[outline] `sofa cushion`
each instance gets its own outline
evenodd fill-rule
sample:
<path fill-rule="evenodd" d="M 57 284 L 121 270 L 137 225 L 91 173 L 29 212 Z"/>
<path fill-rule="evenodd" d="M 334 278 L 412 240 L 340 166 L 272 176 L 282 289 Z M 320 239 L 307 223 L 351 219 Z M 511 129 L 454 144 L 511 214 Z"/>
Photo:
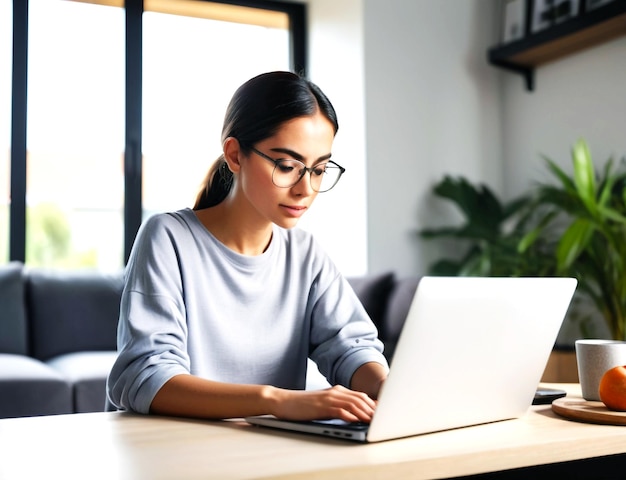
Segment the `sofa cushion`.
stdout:
<path fill-rule="evenodd" d="M 372 320 L 379 330 L 379 336 L 383 337 L 383 318 L 386 310 L 389 293 L 393 285 L 394 274 L 390 272 L 385 273 L 372 274 L 356 277 L 348 277 L 347 279 Z"/>
<path fill-rule="evenodd" d="M 28 271 L 26 287 L 27 308 L 32 327 L 31 334 L 32 356 L 44 360 L 66 353 L 82 351 L 116 351 L 116 335 L 123 280 L 123 273 L 113 274 L 90 271 L 57 271 L 41 269 L 33 269 Z"/>
<path fill-rule="evenodd" d="M 99 352 L 82 352 L 66 354 L 50 359 L 46 363 L 72 383 L 74 410 L 77 413 L 104 411 L 106 391 L 106 380 L 118 353 L 114 351 L 101 351 Z"/>
<path fill-rule="evenodd" d="M 57 371 L 37 360 L 21 355 L 0 353 L 0 418 L 73 413 L 72 391 L 70 385 Z"/>
<path fill-rule="evenodd" d="M 23 267 L 21 263 L 17 262 L 12 262 L 0 267 L 0 352 L 6 353 L 23 354 L 27 354 L 28 343 L 26 317 L 24 302 L 24 290 L 22 274 Z"/>

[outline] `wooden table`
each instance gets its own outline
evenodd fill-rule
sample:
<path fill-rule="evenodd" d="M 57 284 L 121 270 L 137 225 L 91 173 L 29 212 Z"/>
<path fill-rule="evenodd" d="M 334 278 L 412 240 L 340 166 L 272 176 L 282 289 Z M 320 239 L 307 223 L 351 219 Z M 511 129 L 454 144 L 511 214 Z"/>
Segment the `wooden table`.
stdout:
<path fill-rule="evenodd" d="M 280 432 L 251 426 L 241 421 L 214 422 L 138 415 L 125 413 L 93 413 L 0 420 L 0 479 L 64 478 L 69 479 L 148 479 L 323 478 L 341 479 L 366 478 L 437 478 L 467 475 L 626 453 L 626 427 L 577 423 L 558 417 L 549 405 L 532 407 L 524 418 L 367 445 L 362 445 L 326 438 Z M 580 396 L 578 384 L 552 385 L 565 388 L 571 396 Z"/>

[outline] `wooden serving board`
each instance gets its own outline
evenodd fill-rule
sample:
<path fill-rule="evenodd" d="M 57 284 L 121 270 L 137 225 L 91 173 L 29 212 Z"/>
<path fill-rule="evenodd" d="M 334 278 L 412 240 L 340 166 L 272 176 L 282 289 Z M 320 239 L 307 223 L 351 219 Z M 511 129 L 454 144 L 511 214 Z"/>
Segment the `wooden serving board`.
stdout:
<path fill-rule="evenodd" d="M 588 401 L 581 399 L 570 399 L 564 397 L 552 401 L 552 410 L 559 415 L 569 419 L 583 422 L 613 425 L 626 425 L 626 412 L 609 410 L 601 401 Z"/>

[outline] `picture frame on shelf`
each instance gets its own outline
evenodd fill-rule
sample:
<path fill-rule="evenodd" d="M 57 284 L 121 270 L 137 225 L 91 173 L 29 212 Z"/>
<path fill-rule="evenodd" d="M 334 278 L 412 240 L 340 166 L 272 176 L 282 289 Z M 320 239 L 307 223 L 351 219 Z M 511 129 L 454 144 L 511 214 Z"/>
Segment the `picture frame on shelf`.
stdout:
<path fill-rule="evenodd" d="M 585 0 L 585 12 L 591 11 L 610 3 L 611 3 L 615 0 Z"/>
<path fill-rule="evenodd" d="M 503 5 L 503 17 L 502 40 L 502 44 L 505 44 L 522 39 L 526 36 L 527 24 L 527 0 L 504 0 Z"/>
<path fill-rule="evenodd" d="M 537 33 L 564 22 L 576 16 L 580 13 L 580 0 L 533 0 L 532 9 L 531 33 Z"/>

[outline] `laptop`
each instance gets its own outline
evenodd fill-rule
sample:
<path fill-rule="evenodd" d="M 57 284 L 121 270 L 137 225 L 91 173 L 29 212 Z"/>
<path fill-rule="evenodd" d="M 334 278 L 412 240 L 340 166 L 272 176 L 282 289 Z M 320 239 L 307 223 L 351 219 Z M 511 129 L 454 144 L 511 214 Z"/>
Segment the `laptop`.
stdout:
<path fill-rule="evenodd" d="M 370 424 L 353 424 L 339 420 L 308 421 L 304 422 L 283 420 L 270 416 L 247 417 L 246 421 L 254 425 L 328 436 L 359 442 L 376 442 L 521 417 L 532 404 L 536 391 L 577 284 L 574 278 L 538 277 L 507 278 L 501 277 L 427 277 L 420 280 L 396 348 L 388 377 L 379 394 L 378 405 Z"/>

